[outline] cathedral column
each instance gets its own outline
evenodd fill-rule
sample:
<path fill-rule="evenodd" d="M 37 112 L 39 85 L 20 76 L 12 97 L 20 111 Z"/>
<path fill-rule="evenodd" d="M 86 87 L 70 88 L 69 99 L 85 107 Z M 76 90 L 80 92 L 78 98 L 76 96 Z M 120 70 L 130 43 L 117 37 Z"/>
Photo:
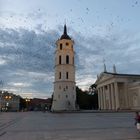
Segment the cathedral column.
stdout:
<path fill-rule="evenodd" d="M 113 84 L 111 84 L 111 96 L 112 106 L 112 110 L 116 109 L 115 108 L 115 104 L 114 93 L 113 88 Z"/>
<path fill-rule="evenodd" d="M 116 108 L 118 110 L 120 108 L 119 97 L 118 85 L 116 81 L 114 84 L 115 92 L 115 96 Z"/>
<path fill-rule="evenodd" d="M 101 91 L 99 87 L 99 91 L 100 103 L 100 110 L 102 107 L 101 101 L 102 103 L 101 96 Z"/>
<path fill-rule="evenodd" d="M 104 109 L 104 103 L 103 96 L 103 92 L 102 87 L 100 88 L 101 92 L 101 106 L 102 108 L 100 109 Z"/>
<path fill-rule="evenodd" d="M 103 99 L 104 105 L 104 109 L 106 109 L 106 99 L 105 90 L 105 86 L 103 86 Z"/>
<path fill-rule="evenodd" d="M 102 87 L 100 88 L 101 96 L 101 109 L 105 108 L 104 107 L 103 94 Z"/>
<path fill-rule="evenodd" d="M 111 110 L 112 109 L 111 98 L 111 85 L 109 83 L 108 87 L 108 91 L 109 99 L 109 109 Z"/>
<path fill-rule="evenodd" d="M 128 93 L 127 84 L 125 82 L 124 87 L 124 92 L 126 104 L 126 108 L 129 109 L 129 100 L 128 95 L 129 97 Z"/>
<path fill-rule="evenodd" d="M 98 100 L 99 110 L 101 107 L 101 96 L 100 89 L 98 89 Z"/>

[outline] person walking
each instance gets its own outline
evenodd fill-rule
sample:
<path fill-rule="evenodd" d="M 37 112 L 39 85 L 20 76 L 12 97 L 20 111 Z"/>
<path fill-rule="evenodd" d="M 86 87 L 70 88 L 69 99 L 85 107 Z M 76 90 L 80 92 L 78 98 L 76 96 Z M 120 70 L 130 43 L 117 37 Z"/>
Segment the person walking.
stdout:
<path fill-rule="evenodd" d="M 136 112 L 135 123 L 135 124 L 137 128 L 137 130 L 139 130 L 140 132 L 140 117 L 139 112 Z"/>

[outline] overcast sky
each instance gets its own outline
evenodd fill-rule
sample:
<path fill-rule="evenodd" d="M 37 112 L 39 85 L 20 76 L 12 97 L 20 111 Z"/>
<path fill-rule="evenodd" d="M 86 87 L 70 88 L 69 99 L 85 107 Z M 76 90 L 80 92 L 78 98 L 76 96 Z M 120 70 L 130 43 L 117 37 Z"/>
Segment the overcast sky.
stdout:
<path fill-rule="evenodd" d="M 62 35 L 65 21 L 68 29 L 68 33 L 75 42 L 76 60 L 76 84 L 81 88 L 85 90 L 96 80 L 96 76 L 103 71 L 103 60 L 105 60 L 107 71 L 112 72 L 112 67 L 115 63 L 118 73 L 140 74 L 140 15 L 139 17 L 140 9 L 140 0 L 0 0 L 0 88 L 10 91 L 16 94 L 20 94 L 24 97 L 34 97 L 45 98 L 50 97 L 53 91 L 54 71 L 54 52 L 56 47 L 55 44 L 56 40 Z"/>

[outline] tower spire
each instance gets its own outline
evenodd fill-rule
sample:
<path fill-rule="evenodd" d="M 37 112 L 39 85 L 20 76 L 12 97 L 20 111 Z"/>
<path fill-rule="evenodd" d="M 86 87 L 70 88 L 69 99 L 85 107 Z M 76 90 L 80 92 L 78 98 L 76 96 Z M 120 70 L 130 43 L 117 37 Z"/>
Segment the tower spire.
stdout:
<path fill-rule="evenodd" d="M 65 39 L 71 40 L 71 39 L 67 33 L 67 27 L 65 22 L 64 27 L 64 29 L 63 34 L 60 39 L 60 40 Z"/>
<path fill-rule="evenodd" d="M 107 72 L 106 65 L 104 62 L 104 72 Z"/>
<path fill-rule="evenodd" d="M 113 66 L 113 73 L 117 73 L 115 63 Z"/>
<path fill-rule="evenodd" d="M 104 72 L 107 72 L 105 61 L 105 59 L 103 59 L 104 68 Z"/>
<path fill-rule="evenodd" d="M 64 29 L 64 33 L 62 34 L 67 35 L 67 29 L 66 24 L 65 22 Z"/>

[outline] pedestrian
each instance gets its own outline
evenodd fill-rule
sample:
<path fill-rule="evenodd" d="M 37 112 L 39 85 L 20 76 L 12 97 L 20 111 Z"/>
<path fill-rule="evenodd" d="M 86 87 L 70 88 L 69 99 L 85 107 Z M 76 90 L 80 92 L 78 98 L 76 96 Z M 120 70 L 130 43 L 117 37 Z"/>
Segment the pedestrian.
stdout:
<path fill-rule="evenodd" d="M 136 114 L 135 121 L 135 125 L 138 123 L 140 123 L 140 117 L 139 112 L 134 113 Z"/>
<path fill-rule="evenodd" d="M 135 123 L 137 129 L 140 133 L 140 117 L 139 112 L 136 112 Z"/>

